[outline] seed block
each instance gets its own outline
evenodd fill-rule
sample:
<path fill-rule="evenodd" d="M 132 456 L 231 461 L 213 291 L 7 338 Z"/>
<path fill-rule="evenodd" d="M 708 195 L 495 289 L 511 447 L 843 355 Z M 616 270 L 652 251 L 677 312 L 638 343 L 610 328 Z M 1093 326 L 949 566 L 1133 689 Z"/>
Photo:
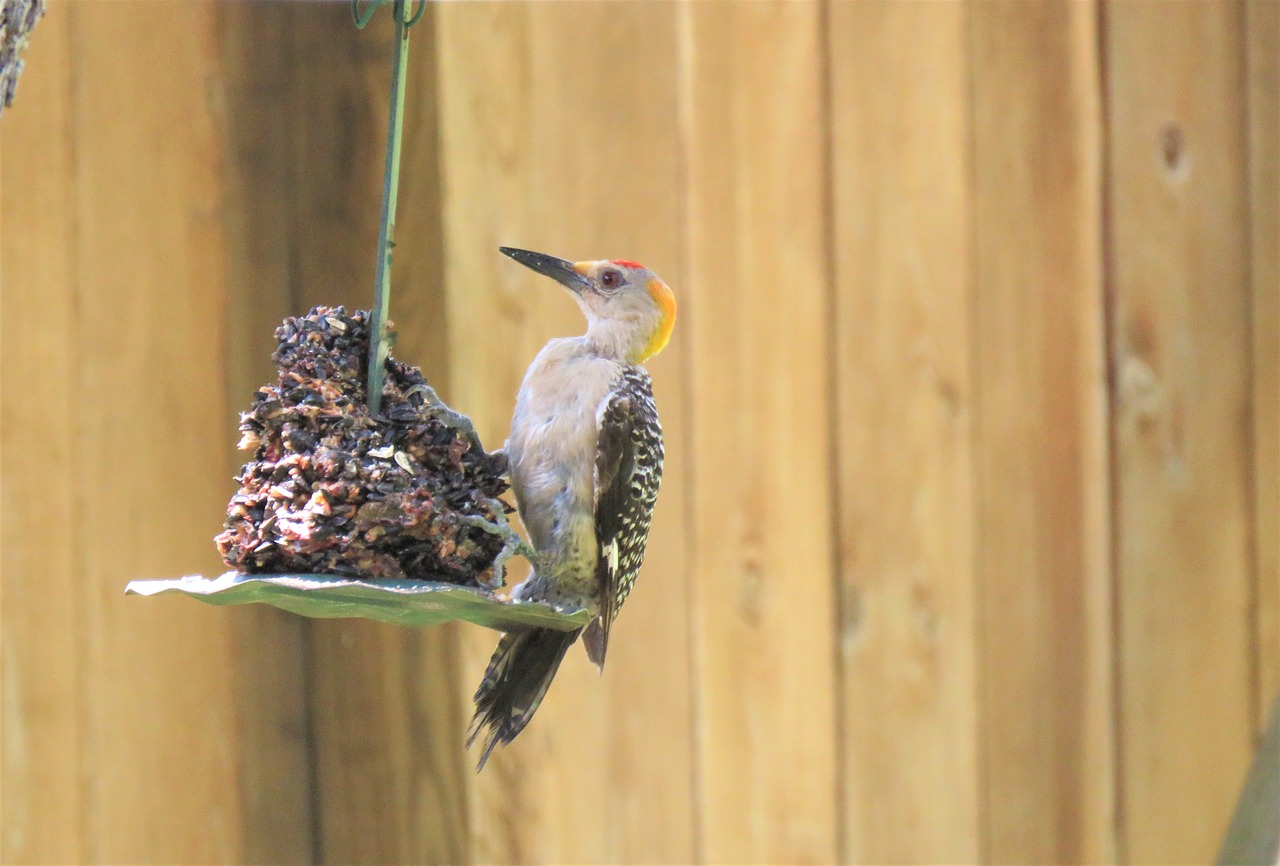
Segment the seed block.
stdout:
<path fill-rule="evenodd" d="M 388 357 L 380 414 L 371 417 L 366 408 L 365 364 L 370 341 L 369 314 L 337 307 L 315 307 L 307 315 L 287 319 L 276 332 L 278 381 L 256 391 L 251 409 L 241 415 L 241 447 L 254 452 L 238 478 L 241 487 L 229 502 L 225 530 L 214 539 L 227 566 L 243 574 L 300 573 L 437 581 L 475 587 L 500 585 L 500 570 L 494 566 L 510 534 L 505 525 L 510 506 L 498 497 L 507 490 L 505 454 L 485 452 L 466 418 L 444 406 L 418 369 Z"/>

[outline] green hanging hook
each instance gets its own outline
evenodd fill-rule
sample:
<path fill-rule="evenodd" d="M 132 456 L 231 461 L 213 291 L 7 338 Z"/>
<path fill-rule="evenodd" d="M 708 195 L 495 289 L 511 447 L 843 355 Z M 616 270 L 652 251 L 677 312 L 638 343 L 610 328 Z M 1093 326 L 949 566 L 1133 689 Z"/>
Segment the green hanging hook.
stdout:
<path fill-rule="evenodd" d="M 359 11 L 362 0 L 351 0 L 351 9 L 353 21 L 358 29 L 364 29 L 378 7 L 396 0 L 371 0 L 368 7 L 364 12 Z M 418 10 L 405 22 L 405 27 L 411 27 L 421 18 L 426 7 L 426 0 L 419 0 Z"/>
<path fill-rule="evenodd" d="M 390 271 L 394 246 L 394 227 L 397 202 L 409 33 L 409 29 L 421 18 L 426 6 L 426 0 L 419 0 L 417 11 L 409 15 L 413 0 L 373 0 L 362 13 L 360 0 L 351 0 L 351 13 L 356 27 L 363 29 L 379 6 L 392 2 L 396 28 L 396 43 L 393 60 L 383 196 L 379 236 L 375 296 L 370 326 L 370 344 L 367 377 L 367 404 L 370 415 L 377 415 L 380 410 L 386 362 L 389 352 L 388 318 L 390 287 Z"/>

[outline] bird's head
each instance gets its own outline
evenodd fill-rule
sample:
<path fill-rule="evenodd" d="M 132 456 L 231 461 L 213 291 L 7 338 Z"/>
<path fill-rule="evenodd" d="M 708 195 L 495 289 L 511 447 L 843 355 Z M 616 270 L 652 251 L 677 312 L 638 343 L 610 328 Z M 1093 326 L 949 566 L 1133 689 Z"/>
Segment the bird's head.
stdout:
<path fill-rule="evenodd" d="M 588 320 L 587 338 L 603 351 L 629 363 L 640 363 L 658 354 L 666 345 L 670 337 L 676 314 L 676 303 L 672 291 L 657 275 L 636 262 L 623 260 L 607 260 L 572 262 L 544 254 L 501 246 L 501 252 L 539 273 L 553 278 L 569 289 Z"/>

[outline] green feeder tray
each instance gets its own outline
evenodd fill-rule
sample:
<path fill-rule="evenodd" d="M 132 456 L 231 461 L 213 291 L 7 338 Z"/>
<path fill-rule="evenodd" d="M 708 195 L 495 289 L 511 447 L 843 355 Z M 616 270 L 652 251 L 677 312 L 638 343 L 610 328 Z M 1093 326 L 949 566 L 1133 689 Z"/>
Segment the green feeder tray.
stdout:
<path fill-rule="evenodd" d="M 541 628 L 570 631 L 587 626 L 591 616 L 588 611 L 559 609 L 545 603 L 507 600 L 490 590 L 422 580 L 362 579 L 316 574 L 244 574 L 229 571 L 213 579 L 195 575 L 174 579 L 131 581 L 125 593 L 143 596 L 176 593 L 213 605 L 264 603 L 292 613 L 313 618 L 365 618 L 406 626 L 423 627 L 461 620 L 504 632 Z"/>

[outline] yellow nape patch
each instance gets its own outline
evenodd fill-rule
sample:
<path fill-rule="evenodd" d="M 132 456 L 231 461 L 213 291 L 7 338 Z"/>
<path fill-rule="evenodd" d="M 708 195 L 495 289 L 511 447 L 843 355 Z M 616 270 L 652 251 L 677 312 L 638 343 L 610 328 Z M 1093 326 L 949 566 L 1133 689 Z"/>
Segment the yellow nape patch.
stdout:
<path fill-rule="evenodd" d="M 658 278 L 648 280 L 647 288 L 650 295 L 660 308 L 662 314 L 658 324 L 637 360 L 641 362 L 655 356 L 663 350 L 669 341 L 674 325 L 677 307 L 674 295 L 670 288 Z"/>

